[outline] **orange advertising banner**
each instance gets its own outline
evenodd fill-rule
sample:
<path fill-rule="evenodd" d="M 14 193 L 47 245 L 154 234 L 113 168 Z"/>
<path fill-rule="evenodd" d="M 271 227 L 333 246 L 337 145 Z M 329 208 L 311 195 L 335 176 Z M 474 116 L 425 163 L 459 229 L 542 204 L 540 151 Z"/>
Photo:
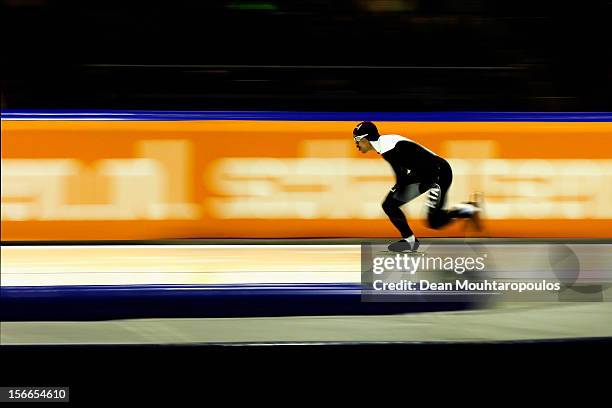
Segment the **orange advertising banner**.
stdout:
<path fill-rule="evenodd" d="M 356 122 L 332 121 L 195 120 L 190 121 L 2 120 L 2 240 L 87 240 L 256 237 L 394 237 L 398 235 L 379 206 L 395 180 L 390 166 L 375 153 L 361 154 L 356 150 L 351 134 Z M 612 122 L 379 122 L 380 133 L 403 134 L 449 160 L 454 177 L 447 203 L 466 201 L 472 191 L 485 192 L 485 229 L 480 235 L 495 237 L 612 237 Z M 425 223 L 423 196 L 403 207 L 417 236 L 465 236 L 465 223 L 458 221 L 443 230 L 430 230 Z"/>

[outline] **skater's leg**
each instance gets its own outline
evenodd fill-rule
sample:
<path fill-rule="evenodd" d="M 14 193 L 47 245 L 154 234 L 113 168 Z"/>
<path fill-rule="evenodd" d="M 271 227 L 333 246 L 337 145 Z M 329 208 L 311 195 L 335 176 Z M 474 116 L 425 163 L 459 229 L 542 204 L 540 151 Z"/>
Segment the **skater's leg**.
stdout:
<path fill-rule="evenodd" d="M 408 224 L 406 217 L 400 207 L 421 194 L 421 185 L 415 182 L 414 184 L 396 185 L 388 194 L 382 205 L 383 209 L 392 223 L 399 231 L 403 239 L 390 245 L 388 250 L 401 252 L 406 251 L 414 251 L 419 247 L 419 243 Z"/>
<path fill-rule="evenodd" d="M 414 235 L 407 222 L 406 218 L 400 207 L 407 203 L 394 198 L 393 196 L 394 191 L 392 190 L 387 196 L 383 202 L 381 206 L 391 222 L 400 233 L 403 238 L 407 238 Z"/>
<path fill-rule="evenodd" d="M 428 223 L 431 228 L 438 229 L 447 225 L 456 218 L 473 218 L 474 212 L 478 209 L 471 204 L 458 205 L 449 210 L 445 209 L 447 193 L 452 183 L 452 171 L 449 165 L 446 164 L 441 167 L 437 183 L 429 190 L 427 203 L 428 209 Z"/>

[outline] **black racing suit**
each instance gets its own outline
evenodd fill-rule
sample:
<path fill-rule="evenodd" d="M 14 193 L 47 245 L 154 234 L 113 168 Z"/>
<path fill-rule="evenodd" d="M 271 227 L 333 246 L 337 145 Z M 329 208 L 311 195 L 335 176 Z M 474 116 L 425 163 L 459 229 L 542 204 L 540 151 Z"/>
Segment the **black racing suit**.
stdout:
<path fill-rule="evenodd" d="M 408 139 L 404 139 L 396 143 L 393 148 L 381 154 L 384 159 L 390 164 L 396 175 L 396 183 L 387 196 L 382 205 L 383 209 L 393 224 L 400 232 L 403 238 L 410 237 L 413 233 L 407 222 L 406 218 L 400 207 L 425 192 L 430 191 L 427 203 L 428 209 L 427 221 L 431 228 L 438 229 L 448 224 L 452 219 L 457 217 L 457 212 L 445 210 L 446 195 L 452 182 L 452 171 L 448 162 L 422 146 Z"/>

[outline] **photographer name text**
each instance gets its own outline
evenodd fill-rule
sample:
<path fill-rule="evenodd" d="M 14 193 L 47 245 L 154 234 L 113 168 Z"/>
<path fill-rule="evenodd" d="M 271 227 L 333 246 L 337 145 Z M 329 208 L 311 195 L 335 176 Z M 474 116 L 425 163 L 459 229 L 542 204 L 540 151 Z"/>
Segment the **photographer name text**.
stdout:
<path fill-rule="evenodd" d="M 372 285 L 373 290 L 378 291 L 441 291 L 452 292 L 459 291 L 482 292 L 493 292 L 512 291 L 516 292 L 547 291 L 561 291 L 561 284 L 558 282 L 547 282 L 546 280 L 535 282 L 504 282 L 484 280 L 480 281 L 458 280 L 446 282 L 434 282 L 422 279 L 417 281 L 407 280 L 402 280 L 395 282 L 388 282 L 381 280 L 375 280 Z"/>

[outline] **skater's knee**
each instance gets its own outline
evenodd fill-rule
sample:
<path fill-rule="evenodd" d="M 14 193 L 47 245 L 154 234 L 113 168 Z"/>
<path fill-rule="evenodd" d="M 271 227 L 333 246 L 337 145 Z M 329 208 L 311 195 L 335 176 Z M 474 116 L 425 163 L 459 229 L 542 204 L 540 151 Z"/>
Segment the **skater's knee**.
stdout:
<path fill-rule="evenodd" d="M 441 228 L 444 224 L 444 220 L 440 217 L 435 214 L 432 214 L 428 216 L 427 220 L 428 226 L 432 229 L 437 229 Z"/>
<path fill-rule="evenodd" d="M 389 215 L 396 213 L 402 203 L 398 201 L 393 199 L 387 198 L 382 204 L 382 208 L 385 213 Z"/>
<path fill-rule="evenodd" d="M 435 220 L 428 220 L 428 226 L 432 229 L 438 229 L 442 227 L 441 223 Z"/>

